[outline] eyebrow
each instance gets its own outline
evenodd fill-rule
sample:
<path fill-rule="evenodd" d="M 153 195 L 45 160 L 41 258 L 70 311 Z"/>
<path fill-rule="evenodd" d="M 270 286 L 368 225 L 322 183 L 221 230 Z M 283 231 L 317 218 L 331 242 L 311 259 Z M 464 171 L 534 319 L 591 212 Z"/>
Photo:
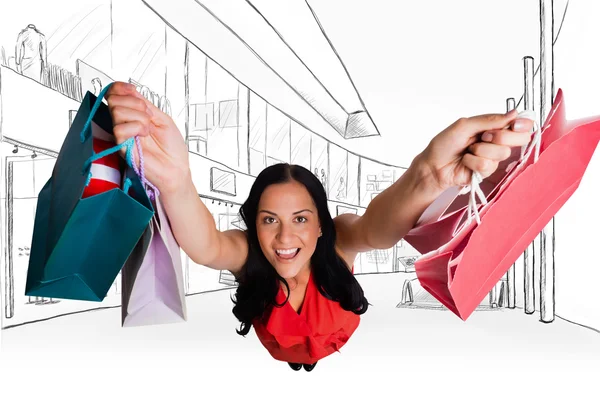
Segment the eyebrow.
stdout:
<path fill-rule="evenodd" d="M 302 209 L 304 210 L 297 211 L 292 214 L 294 215 L 299 214 L 303 212 L 308 212 L 313 213 L 311 210 L 307 209 Z M 266 210 L 260 210 L 259 213 L 265 213 L 270 214 L 276 216 L 277 216 L 277 214 L 273 212 Z"/>

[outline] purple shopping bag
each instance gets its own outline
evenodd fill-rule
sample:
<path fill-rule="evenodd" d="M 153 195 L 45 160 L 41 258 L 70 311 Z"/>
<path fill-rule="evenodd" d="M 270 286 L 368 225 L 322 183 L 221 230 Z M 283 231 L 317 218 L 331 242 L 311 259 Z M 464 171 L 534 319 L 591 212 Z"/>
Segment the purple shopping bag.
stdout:
<path fill-rule="evenodd" d="M 187 316 L 180 247 L 173 236 L 168 219 L 160 200 L 160 196 L 156 196 L 153 205 L 156 212 L 149 225 L 122 269 L 122 327 L 186 322 Z"/>

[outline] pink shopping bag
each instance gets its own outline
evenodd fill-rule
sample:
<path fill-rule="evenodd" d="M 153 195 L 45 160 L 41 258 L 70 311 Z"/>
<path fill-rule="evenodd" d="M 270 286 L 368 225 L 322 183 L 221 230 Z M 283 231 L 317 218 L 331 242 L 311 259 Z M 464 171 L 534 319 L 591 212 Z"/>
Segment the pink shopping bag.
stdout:
<path fill-rule="evenodd" d="M 559 90 L 552 108 L 542 130 L 539 157 L 535 162 L 534 152 L 513 167 L 508 174 L 490 194 L 491 200 L 479 210 L 481 219 L 480 224 L 473 220 L 458 224 L 450 239 L 436 249 L 421 256 L 415 263 L 417 276 L 422 286 L 433 296 L 462 319 L 466 320 L 505 273 L 577 189 L 600 139 L 600 116 L 570 121 L 565 120 L 563 90 Z"/>
<path fill-rule="evenodd" d="M 402 238 L 422 254 L 435 250 L 449 241 L 456 233 L 458 226 L 467 220 L 469 197 L 468 192 L 461 194 L 461 187 L 453 187 L 448 189 L 429 206 L 420 217 L 415 226 Z M 521 157 L 521 148 L 513 148 L 510 157 L 500 163 L 497 169 L 494 173 L 479 184 L 482 193 L 488 203 L 497 194 L 500 184 L 506 180 L 510 171 Z"/>

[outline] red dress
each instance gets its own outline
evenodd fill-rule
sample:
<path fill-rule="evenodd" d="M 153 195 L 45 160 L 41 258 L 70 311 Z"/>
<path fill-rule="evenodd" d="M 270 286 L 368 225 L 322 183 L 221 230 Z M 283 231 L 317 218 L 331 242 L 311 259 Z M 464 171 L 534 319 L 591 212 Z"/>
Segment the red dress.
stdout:
<path fill-rule="evenodd" d="M 314 283 L 311 272 L 309 279 L 303 303 L 301 309 L 297 313 L 287 301 L 282 287 L 276 295 L 276 301 L 279 305 L 286 301 L 282 307 L 275 307 L 261 319 L 257 319 L 253 324 L 256 334 L 263 345 L 275 359 L 287 362 L 309 364 L 313 364 L 343 347 L 357 328 L 360 322 L 360 316 L 352 312 L 344 310 L 339 303 L 328 299 L 321 295 Z"/>

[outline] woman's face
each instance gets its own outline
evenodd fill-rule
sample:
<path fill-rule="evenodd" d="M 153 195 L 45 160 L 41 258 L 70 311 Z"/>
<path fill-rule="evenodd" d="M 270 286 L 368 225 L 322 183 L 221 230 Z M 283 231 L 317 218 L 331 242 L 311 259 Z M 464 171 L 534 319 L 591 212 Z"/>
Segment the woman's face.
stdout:
<path fill-rule="evenodd" d="M 307 189 L 301 184 L 293 180 L 286 183 L 276 184 L 268 186 L 262 195 L 259 204 L 256 223 L 258 238 L 263 253 L 282 278 L 287 279 L 293 278 L 302 270 L 310 265 L 310 259 L 316 247 L 320 232 L 320 226 L 317 209 Z"/>

